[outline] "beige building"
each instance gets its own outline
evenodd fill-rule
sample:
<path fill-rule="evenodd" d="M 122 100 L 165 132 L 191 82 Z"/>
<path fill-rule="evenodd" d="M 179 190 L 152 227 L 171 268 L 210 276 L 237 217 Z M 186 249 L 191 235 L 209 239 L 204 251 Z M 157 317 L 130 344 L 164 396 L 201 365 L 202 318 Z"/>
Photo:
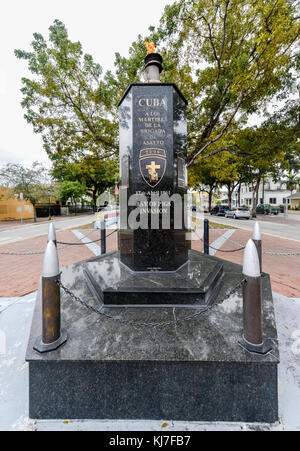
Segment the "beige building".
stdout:
<path fill-rule="evenodd" d="M 13 191 L 9 189 L 0 187 L 0 221 L 15 220 L 21 220 L 21 201 L 19 197 L 13 195 Z M 22 200 L 22 213 L 23 219 L 30 219 L 34 217 L 33 207 L 28 201 Z"/>
<path fill-rule="evenodd" d="M 300 208 L 300 192 L 296 192 L 296 193 L 288 197 L 288 198 L 290 201 L 290 207 L 291 209 Z"/>

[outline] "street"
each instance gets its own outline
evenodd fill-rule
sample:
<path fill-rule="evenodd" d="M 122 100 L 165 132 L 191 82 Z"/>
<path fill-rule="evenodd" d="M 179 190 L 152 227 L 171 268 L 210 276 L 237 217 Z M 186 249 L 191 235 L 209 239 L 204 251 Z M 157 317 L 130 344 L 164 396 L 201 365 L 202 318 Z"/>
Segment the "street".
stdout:
<path fill-rule="evenodd" d="M 31 238 L 48 234 L 49 226 L 50 221 L 41 222 L 32 224 L 28 224 L 16 226 L 0 230 L 0 244 L 7 244 L 15 241 L 24 239 Z M 83 215 L 71 217 L 53 219 L 52 221 L 55 225 L 56 230 L 65 230 L 69 228 L 74 228 L 82 226 L 90 223 L 95 220 L 95 214 L 90 214 L 88 215 Z"/>
<path fill-rule="evenodd" d="M 293 215 L 289 215 L 287 220 L 284 215 L 272 216 L 268 216 L 258 215 L 258 217 L 254 219 L 249 220 L 241 219 L 225 218 L 224 216 L 218 216 L 207 214 L 205 214 L 204 217 L 216 223 L 224 224 L 233 226 L 242 229 L 252 231 L 256 220 L 260 223 L 261 230 L 263 233 L 289 239 L 296 240 L 300 241 L 300 216 Z M 198 212 L 197 217 L 202 217 Z"/>

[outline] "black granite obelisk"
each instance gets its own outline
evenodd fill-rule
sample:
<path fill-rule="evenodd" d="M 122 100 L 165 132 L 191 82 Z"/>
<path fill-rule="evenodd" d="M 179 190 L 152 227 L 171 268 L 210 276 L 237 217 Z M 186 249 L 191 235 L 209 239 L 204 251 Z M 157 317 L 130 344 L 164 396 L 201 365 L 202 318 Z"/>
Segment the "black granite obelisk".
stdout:
<path fill-rule="evenodd" d="M 147 83 L 135 83 L 129 87 L 119 104 L 120 110 L 120 207 L 121 213 L 120 236 L 120 260 L 134 271 L 175 271 L 187 261 L 190 243 L 187 239 L 185 196 L 187 192 L 186 161 L 187 120 L 186 116 L 187 102 L 175 84 L 159 82 L 159 73 L 162 68 L 162 59 L 159 54 L 153 53 L 146 56 L 146 70 L 152 79 Z M 139 219 L 140 227 L 132 227 L 132 219 Z"/>

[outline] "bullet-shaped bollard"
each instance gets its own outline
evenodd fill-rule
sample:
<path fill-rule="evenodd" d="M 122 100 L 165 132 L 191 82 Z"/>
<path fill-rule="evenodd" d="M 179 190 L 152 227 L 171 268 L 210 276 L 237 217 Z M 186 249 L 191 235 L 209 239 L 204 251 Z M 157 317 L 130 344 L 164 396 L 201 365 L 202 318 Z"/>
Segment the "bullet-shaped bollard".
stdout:
<path fill-rule="evenodd" d="M 204 254 L 209 255 L 209 220 L 205 219 L 204 222 Z"/>
<path fill-rule="evenodd" d="M 55 227 L 53 223 L 51 223 L 49 227 L 48 238 L 48 244 L 51 241 L 53 241 L 55 245 L 57 244 L 56 233 Z"/>
<path fill-rule="evenodd" d="M 34 349 L 39 352 L 42 353 L 53 351 L 57 349 L 67 341 L 67 334 L 61 330 L 61 315 L 60 292 L 60 288 L 57 282 L 59 279 L 59 264 L 57 250 L 54 242 L 49 240 L 44 257 L 41 292 L 42 298 L 42 336 L 38 338 L 34 345 Z"/>
<path fill-rule="evenodd" d="M 260 271 L 262 274 L 262 242 L 261 235 L 260 226 L 258 222 L 255 222 L 253 233 L 253 241 L 256 247 L 258 255 L 260 267 Z"/>
<path fill-rule="evenodd" d="M 107 254 L 106 253 L 106 225 L 104 219 L 103 220 L 101 223 L 101 255 Z"/>
<path fill-rule="evenodd" d="M 250 352 L 264 355 L 268 353 L 272 350 L 272 347 L 268 341 L 263 342 L 262 317 L 262 294 L 261 275 L 258 254 L 254 242 L 250 239 L 247 244 L 244 252 L 243 269 L 243 275 L 245 279 L 245 282 L 243 286 L 243 320 L 244 332 L 242 340 L 239 343 L 243 348 Z"/>

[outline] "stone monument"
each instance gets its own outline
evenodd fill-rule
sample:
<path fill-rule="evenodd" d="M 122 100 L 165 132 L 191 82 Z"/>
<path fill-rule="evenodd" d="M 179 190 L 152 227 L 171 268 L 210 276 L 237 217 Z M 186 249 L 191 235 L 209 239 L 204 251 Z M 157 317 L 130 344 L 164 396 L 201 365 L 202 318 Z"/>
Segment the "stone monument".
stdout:
<path fill-rule="evenodd" d="M 120 216 L 119 253 L 115 255 L 113 262 L 115 274 L 111 274 L 111 262 L 104 258 L 101 270 L 93 263 L 86 265 L 85 271 L 90 288 L 106 306 L 161 305 L 189 305 L 209 303 L 217 291 L 223 275 L 223 263 L 214 261 L 199 261 L 190 255 L 190 239 L 187 223 L 187 173 L 186 166 L 187 148 L 187 101 L 174 83 L 160 83 L 159 76 L 162 69 L 162 56 L 157 53 L 149 53 L 145 60 L 147 83 L 135 83 L 130 86 L 119 103 L 120 111 Z"/>
<path fill-rule="evenodd" d="M 42 354 L 33 349 L 41 334 L 42 315 L 41 288 L 38 294 L 26 359 L 29 363 L 29 395 L 30 417 L 40 419 L 152 419 L 204 421 L 275 422 L 278 418 L 277 367 L 279 360 L 275 317 L 269 275 L 262 274 L 263 314 L 263 329 L 274 350 L 266 355 L 250 352 L 238 345 L 243 328 L 242 266 L 191 250 L 185 196 L 187 189 L 186 160 L 186 100 L 174 83 L 160 83 L 159 75 L 162 69 L 162 56 L 153 52 L 153 46 L 149 44 L 150 50 L 145 60 L 147 83 L 133 83 L 120 101 L 120 213 L 119 250 L 63 268 L 60 278 L 64 287 L 61 291 L 61 323 L 68 336 L 68 342 L 50 353 Z"/>

